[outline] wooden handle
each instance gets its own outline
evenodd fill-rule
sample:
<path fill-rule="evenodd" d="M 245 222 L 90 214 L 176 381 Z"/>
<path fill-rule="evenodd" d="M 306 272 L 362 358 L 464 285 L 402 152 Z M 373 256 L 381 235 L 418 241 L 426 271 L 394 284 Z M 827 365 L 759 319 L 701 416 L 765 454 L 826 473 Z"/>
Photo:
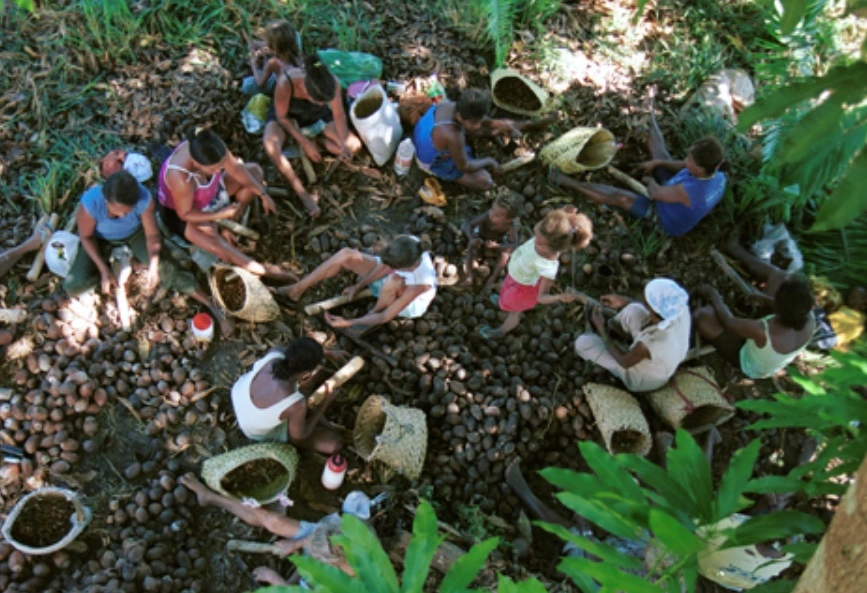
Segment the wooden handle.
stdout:
<path fill-rule="evenodd" d="M 64 230 L 68 232 L 74 232 L 77 226 L 77 215 L 81 204 L 78 204 L 73 211 L 70 218 L 67 222 L 68 223 L 64 226 Z"/>
<path fill-rule="evenodd" d="M 259 233 L 244 226 L 234 221 L 225 219 L 221 219 L 216 221 L 218 225 L 229 230 L 233 233 L 247 237 L 254 240 L 258 240 L 260 237 Z"/>
<path fill-rule="evenodd" d="M 608 315 L 615 315 L 616 311 L 603 305 L 601 302 L 586 294 L 571 287 L 567 290 L 570 294 L 574 294 L 580 302 L 586 306 L 597 306 L 601 307 L 604 313 Z"/>
<path fill-rule="evenodd" d="M 43 244 L 35 257 L 31 267 L 26 276 L 26 280 L 30 282 L 35 282 L 39 277 L 41 273 L 45 258 L 45 251 L 47 247 L 47 244 Z M 56 228 L 61 217 L 55 213 L 51 213 L 48 224 L 52 229 Z"/>
<path fill-rule="evenodd" d="M 717 250 L 715 249 L 711 251 L 711 257 L 725 275 L 736 284 L 741 291 L 748 297 L 757 294 L 761 294 L 761 293 L 744 280 L 735 269 L 730 266 L 722 254 Z"/>
<path fill-rule="evenodd" d="M 521 167 L 532 162 L 535 159 L 536 155 L 535 153 L 530 153 L 511 160 L 505 163 L 501 167 L 501 172 L 508 172 Z"/>
<path fill-rule="evenodd" d="M 363 368 L 365 362 L 363 358 L 359 356 L 355 356 L 335 373 L 332 377 L 326 380 L 308 399 L 308 406 L 314 407 L 320 404 L 322 400 L 326 397 L 327 393 L 332 392 L 344 384 Z"/>
<path fill-rule="evenodd" d="M 0 322 L 11 323 L 22 323 L 27 317 L 27 311 L 23 309 L 8 309 L 4 308 L 0 310 Z"/>
<path fill-rule="evenodd" d="M 309 184 L 311 185 L 317 183 L 317 177 L 312 164 L 303 148 L 299 143 L 299 151 L 303 169 Z M 297 121 L 293 119 L 291 121 L 294 126 L 300 130 L 300 126 L 298 125 Z"/>
<path fill-rule="evenodd" d="M 232 539 L 227 542 L 227 551 L 263 554 L 272 554 L 282 556 L 282 553 L 278 547 L 272 544 L 268 544 L 264 543 Z"/>
<path fill-rule="evenodd" d="M 368 288 L 356 293 L 355 298 L 351 298 L 347 295 L 341 295 L 334 297 L 306 306 L 304 310 L 307 315 L 315 315 L 321 312 L 346 304 L 355 300 L 372 296 L 372 293 Z"/>
<path fill-rule="evenodd" d="M 633 191 L 649 198 L 649 193 L 646 186 L 634 179 L 630 176 L 612 166 L 608 166 L 607 172 L 620 182 L 629 187 Z"/>

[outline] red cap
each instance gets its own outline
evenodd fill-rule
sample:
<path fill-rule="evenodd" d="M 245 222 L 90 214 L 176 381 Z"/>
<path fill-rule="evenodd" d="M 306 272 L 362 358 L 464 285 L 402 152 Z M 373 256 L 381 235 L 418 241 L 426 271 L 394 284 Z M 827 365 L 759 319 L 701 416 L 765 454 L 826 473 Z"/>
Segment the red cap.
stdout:
<path fill-rule="evenodd" d="M 340 454 L 335 454 L 328 458 L 327 466 L 330 470 L 334 472 L 342 472 L 346 470 L 347 464 L 346 459 Z"/>
<path fill-rule="evenodd" d="M 213 321 L 210 315 L 206 313 L 197 313 L 193 318 L 192 322 L 194 328 L 201 331 L 206 330 L 212 326 Z"/>

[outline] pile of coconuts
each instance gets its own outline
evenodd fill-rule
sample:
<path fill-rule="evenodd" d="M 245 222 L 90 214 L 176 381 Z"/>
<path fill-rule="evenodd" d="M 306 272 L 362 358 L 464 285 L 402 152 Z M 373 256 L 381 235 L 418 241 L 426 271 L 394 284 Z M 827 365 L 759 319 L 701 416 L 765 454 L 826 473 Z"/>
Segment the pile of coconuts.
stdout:
<path fill-rule="evenodd" d="M 6 591 L 199 591 L 207 588 L 205 535 L 197 532 L 195 497 L 178 483 L 179 476 L 201 462 L 201 449 L 218 454 L 228 442 L 241 443 L 224 390 L 212 390 L 213 376 L 205 371 L 203 356 L 187 329 L 193 310 L 179 297 L 163 298 L 142 314 L 133 332 L 121 332 L 111 300 L 89 312 L 63 296 L 30 301 L 29 320 L 6 350 L 12 394 L 0 404 L 1 440 L 25 449 L 25 462 L 2 467 L 0 491 L 6 513 L 23 493 L 44 484 L 66 485 L 85 493 L 95 519 L 79 539 L 87 543 L 88 552 L 65 550 L 48 556 L 30 557 L 0 544 L 0 588 Z M 594 438 L 592 414 L 582 394 L 585 366 L 573 353 L 574 337 L 585 328 L 578 304 L 541 307 L 525 315 L 518 330 L 501 340 L 487 341 L 476 332 L 481 325 L 498 326 L 503 315 L 479 289 L 461 291 L 443 286 L 423 319 L 393 321 L 364 339 L 398 361 L 395 367 L 362 351 L 369 364 L 353 379 L 365 395 L 383 394 L 399 405 L 418 407 L 428 413 L 428 455 L 420 484 L 458 516 L 461 508 L 472 503 L 485 512 L 513 518 L 521 506 L 504 481 L 505 467 L 519 456 L 527 469 L 548 466 L 579 467 L 576 439 Z M 344 247 L 374 250 L 400 231 L 430 240 L 440 275 L 448 284 L 457 278 L 466 245 L 459 227 L 441 211 L 415 203 L 408 206 L 404 226 L 388 230 L 374 223 L 336 225 L 312 236 L 302 255 L 306 271 Z M 267 324 L 238 323 L 232 340 L 250 345 L 255 354 L 243 359 L 242 371 L 272 344 L 286 344 L 293 336 L 287 326 L 328 331 L 322 319 L 284 310 L 282 318 Z M 596 244 L 572 262 L 565 254 L 559 283 L 569 285 L 574 268 L 577 288 L 594 273 L 584 265 L 610 264 L 621 277 L 627 261 L 634 275 L 643 276 L 641 266 Z M 87 462 L 116 447 L 121 439 L 134 439 L 134 452 L 116 472 L 126 488 L 107 497 L 97 495 L 105 466 Z M 553 207 L 533 186 L 520 186 L 524 241 L 530 236 L 531 225 Z M 351 428 L 361 398 L 349 405 L 336 401 L 328 416 Z M 306 302 L 338 293 L 348 280 L 339 277 L 308 293 Z M 134 419 L 135 434 L 112 434 L 111 415 Z M 363 300 L 336 312 L 349 316 L 362 314 L 372 303 Z M 493 265 L 492 261 L 480 266 L 478 286 Z M 353 343 L 341 339 L 341 347 L 359 352 Z M 622 282 L 631 287 L 647 278 Z"/>

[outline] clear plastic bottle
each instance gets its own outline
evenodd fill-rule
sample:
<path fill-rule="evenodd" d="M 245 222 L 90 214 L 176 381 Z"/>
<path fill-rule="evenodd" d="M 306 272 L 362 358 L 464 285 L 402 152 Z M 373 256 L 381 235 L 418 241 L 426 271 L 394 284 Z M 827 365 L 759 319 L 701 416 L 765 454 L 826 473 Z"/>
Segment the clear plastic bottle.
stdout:
<path fill-rule="evenodd" d="M 394 167 L 395 173 L 399 176 L 403 176 L 407 174 L 411 168 L 415 152 L 414 145 L 412 139 L 408 137 L 401 141 L 397 149 L 394 161 Z"/>

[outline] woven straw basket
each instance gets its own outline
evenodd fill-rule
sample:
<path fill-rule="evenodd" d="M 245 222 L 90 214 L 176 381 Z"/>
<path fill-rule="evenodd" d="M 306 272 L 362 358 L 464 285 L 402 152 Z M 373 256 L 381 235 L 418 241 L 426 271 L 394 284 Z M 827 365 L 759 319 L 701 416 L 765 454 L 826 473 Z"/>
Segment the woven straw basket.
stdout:
<path fill-rule="evenodd" d="M 5 540 L 16 549 L 26 554 L 37 555 L 49 554 L 64 548 L 75 540 L 88 525 L 92 517 L 91 510 L 82 504 L 76 493 L 70 490 L 56 487 L 43 487 L 28 494 L 18 501 L 4 522 L 2 529 L 2 535 Z M 69 531 L 59 541 L 44 547 L 36 548 L 17 541 L 12 534 L 14 525 L 30 501 L 37 499 L 43 499 L 49 497 L 60 497 L 70 501 L 75 509 L 74 514 L 69 519 Z"/>
<path fill-rule="evenodd" d="M 652 440 L 648 424 L 636 399 L 626 391 L 605 384 L 589 383 L 584 385 L 583 389 L 607 448 L 612 453 L 631 453 L 644 456 L 651 450 Z"/>
<path fill-rule="evenodd" d="M 617 146 L 613 135 L 608 129 L 592 127 L 576 127 L 546 146 L 539 152 L 539 158 L 545 163 L 556 167 L 565 173 L 572 174 L 599 169 L 609 164 L 617 150 Z"/>
<path fill-rule="evenodd" d="M 215 300 L 219 306 L 235 317 L 254 322 L 267 322 L 276 319 L 279 314 L 279 308 L 272 295 L 258 277 L 240 268 L 219 264 L 213 267 L 209 276 L 210 287 Z M 240 308 L 234 309 L 227 306 L 221 293 L 224 285 L 230 283 L 242 283 L 244 294 L 244 301 Z"/>
<path fill-rule="evenodd" d="M 501 68 L 493 71 L 491 75 L 491 91 L 492 99 L 495 105 L 510 112 L 531 117 L 537 116 L 547 108 L 549 101 L 549 93 L 524 76 L 510 69 Z M 516 106 L 509 101 L 513 98 L 503 91 L 503 87 L 497 86 L 507 81 L 516 84 L 521 84 L 533 94 L 538 101 L 539 106 L 535 111 Z"/>
<path fill-rule="evenodd" d="M 293 446 L 282 443 L 259 443 L 244 447 L 216 456 L 205 461 L 202 468 L 202 478 L 210 488 L 224 495 L 235 498 L 253 498 L 261 504 L 266 504 L 275 500 L 288 489 L 295 477 L 299 461 L 298 453 Z M 263 460 L 275 460 L 286 470 L 268 483 L 243 492 L 228 492 L 223 485 L 223 480 L 234 470 L 246 464 Z"/>
<path fill-rule="evenodd" d="M 688 369 L 681 369 L 674 375 L 667 386 L 648 394 L 650 403 L 656 414 L 674 429 L 683 428 L 697 434 L 708 430 L 713 426 L 722 424 L 733 416 L 734 408 L 724 397 L 714 378 L 711 370 L 705 367 L 699 367 Z"/>
<path fill-rule="evenodd" d="M 418 478 L 423 468 L 427 445 L 427 426 L 424 412 L 418 409 L 393 405 L 382 396 L 370 396 L 361 407 L 357 416 L 353 436 L 354 445 L 360 456 L 368 462 L 378 460 L 401 473 L 411 480 Z"/>

